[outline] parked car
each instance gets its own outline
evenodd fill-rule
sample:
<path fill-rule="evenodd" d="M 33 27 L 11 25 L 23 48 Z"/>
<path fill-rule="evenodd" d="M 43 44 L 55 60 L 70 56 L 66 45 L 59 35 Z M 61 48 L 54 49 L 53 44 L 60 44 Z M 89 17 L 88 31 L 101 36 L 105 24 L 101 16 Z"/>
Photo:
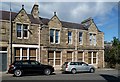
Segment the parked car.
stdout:
<path fill-rule="evenodd" d="M 18 77 L 23 75 L 24 74 L 31 73 L 29 74 L 36 73 L 42 73 L 46 75 L 49 75 L 54 72 L 54 67 L 49 65 L 45 65 L 38 62 L 39 61 L 27 60 L 22 60 L 18 61 L 14 61 L 14 63 L 12 63 L 9 67 L 8 73 L 15 74 L 13 75 Z"/>
<path fill-rule="evenodd" d="M 95 67 L 91 65 L 86 64 L 88 63 L 82 62 L 66 62 L 62 65 L 61 69 L 62 67 L 61 71 L 64 72 L 70 72 L 74 74 L 78 72 L 89 72 L 94 73 L 95 71 Z"/>

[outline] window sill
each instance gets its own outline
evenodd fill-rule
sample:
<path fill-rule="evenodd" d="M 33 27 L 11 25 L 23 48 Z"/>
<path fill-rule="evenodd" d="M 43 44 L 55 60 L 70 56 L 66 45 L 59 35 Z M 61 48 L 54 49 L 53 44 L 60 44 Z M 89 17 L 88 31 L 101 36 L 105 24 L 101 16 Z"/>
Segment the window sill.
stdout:
<path fill-rule="evenodd" d="M 22 39 L 22 37 L 17 37 L 17 39 Z"/>
<path fill-rule="evenodd" d="M 52 44 L 61 44 L 59 43 L 49 43 Z"/>
<path fill-rule="evenodd" d="M 28 37 L 24 37 L 23 39 L 28 39 Z"/>

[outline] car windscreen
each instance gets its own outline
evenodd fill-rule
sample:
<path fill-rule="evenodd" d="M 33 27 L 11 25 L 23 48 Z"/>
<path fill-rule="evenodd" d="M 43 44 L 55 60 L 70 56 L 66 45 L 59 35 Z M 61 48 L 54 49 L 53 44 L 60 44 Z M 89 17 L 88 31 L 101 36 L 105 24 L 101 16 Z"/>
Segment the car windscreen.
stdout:
<path fill-rule="evenodd" d="M 21 63 L 21 61 L 15 61 L 14 64 L 16 65 L 20 65 Z"/>

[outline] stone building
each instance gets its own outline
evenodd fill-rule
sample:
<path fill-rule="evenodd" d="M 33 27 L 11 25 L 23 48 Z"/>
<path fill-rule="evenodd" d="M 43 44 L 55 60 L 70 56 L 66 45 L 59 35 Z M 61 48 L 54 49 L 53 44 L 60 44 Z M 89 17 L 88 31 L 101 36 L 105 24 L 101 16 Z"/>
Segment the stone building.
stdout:
<path fill-rule="evenodd" d="M 76 23 L 61 21 L 56 14 L 56 12 L 54 12 L 54 16 L 50 19 L 40 17 L 39 14 L 39 5 L 35 4 L 32 9 L 30 14 L 28 14 L 25 10 L 23 5 L 22 8 L 18 13 L 16 12 L 11 12 L 11 18 L 12 22 L 10 22 L 10 11 L 3 11 L 1 10 L 0 12 L 2 16 L 0 16 L 0 25 L 1 23 L 0 30 L 0 37 L 1 35 L 0 42 L 0 54 L 2 58 L 3 64 L 3 70 L 6 70 L 10 63 L 11 63 L 16 60 L 36 60 L 41 62 L 41 63 L 53 65 L 56 69 L 60 69 L 61 66 L 64 62 L 69 61 L 83 61 L 89 64 L 91 64 L 95 66 L 97 68 L 101 67 L 100 68 L 104 67 L 104 33 L 99 30 L 94 22 L 92 18 L 89 18 L 80 23 L 81 24 Z M 12 28 L 12 54 L 10 54 L 10 25 Z"/>

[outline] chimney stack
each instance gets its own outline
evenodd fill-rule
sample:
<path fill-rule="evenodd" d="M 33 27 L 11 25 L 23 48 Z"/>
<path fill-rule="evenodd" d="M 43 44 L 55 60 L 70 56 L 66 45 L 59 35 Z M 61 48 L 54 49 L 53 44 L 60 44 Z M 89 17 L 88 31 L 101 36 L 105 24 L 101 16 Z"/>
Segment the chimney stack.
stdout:
<path fill-rule="evenodd" d="M 31 13 L 34 18 L 39 18 L 39 7 L 38 9 L 39 5 L 38 4 L 34 4 L 33 8 L 32 9 Z"/>

